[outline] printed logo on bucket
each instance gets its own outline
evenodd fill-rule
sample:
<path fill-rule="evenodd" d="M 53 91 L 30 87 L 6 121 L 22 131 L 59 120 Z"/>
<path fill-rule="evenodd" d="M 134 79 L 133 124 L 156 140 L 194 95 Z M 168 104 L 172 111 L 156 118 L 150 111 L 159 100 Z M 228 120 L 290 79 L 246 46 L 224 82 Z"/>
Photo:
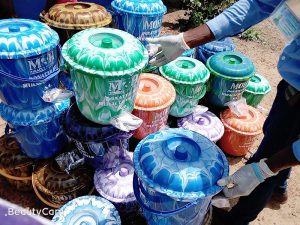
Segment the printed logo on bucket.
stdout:
<path fill-rule="evenodd" d="M 127 88 L 128 86 L 126 81 L 124 80 L 118 80 L 114 81 L 109 81 L 109 95 L 116 95 L 125 94 L 127 92 Z"/>
<path fill-rule="evenodd" d="M 53 50 L 34 58 L 29 58 L 27 61 L 30 74 L 36 74 L 41 73 L 47 70 L 49 70 L 50 66 L 51 68 L 55 62 L 55 59 L 54 50 Z"/>

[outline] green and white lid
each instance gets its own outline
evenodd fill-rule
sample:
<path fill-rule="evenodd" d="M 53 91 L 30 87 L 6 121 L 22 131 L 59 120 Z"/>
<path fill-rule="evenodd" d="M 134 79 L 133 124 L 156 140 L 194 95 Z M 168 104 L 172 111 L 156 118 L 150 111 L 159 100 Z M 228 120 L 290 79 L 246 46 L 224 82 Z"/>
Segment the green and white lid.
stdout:
<path fill-rule="evenodd" d="M 209 79 L 210 73 L 208 69 L 206 68 L 204 64 L 197 60 L 189 57 L 180 57 L 175 60 L 159 68 L 161 75 L 165 77 L 167 79 L 176 83 L 189 84 L 193 84 L 204 83 Z"/>
<path fill-rule="evenodd" d="M 271 91 L 271 86 L 266 78 L 261 75 L 257 74 L 255 74 L 250 80 L 246 88 L 246 92 L 257 94 L 266 94 Z"/>
<path fill-rule="evenodd" d="M 82 31 L 76 34 L 64 44 L 62 52 L 66 68 L 72 68 L 79 71 L 97 76 L 97 75 L 104 76 L 119 76 L 129 74 L 133 74 L 142 70 L 148 62 L 148 52 L 141 42 L 136 38 L 128 33 L 120 30 L 109 28 L 90 28 Z"/>

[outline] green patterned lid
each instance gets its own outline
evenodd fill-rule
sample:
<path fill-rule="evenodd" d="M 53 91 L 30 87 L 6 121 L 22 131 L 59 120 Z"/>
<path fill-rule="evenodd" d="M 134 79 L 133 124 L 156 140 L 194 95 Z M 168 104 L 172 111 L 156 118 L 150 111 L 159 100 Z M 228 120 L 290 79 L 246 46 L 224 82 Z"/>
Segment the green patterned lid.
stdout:
<path fill-rule="evenodd" d="M 148 62 L 148 52 L 141 42 L 130 34 L 123 31 L 110 28 L 90 28 L 82 31 L 76 34 L 63 45 L 62 53 L 65 63 L 65 68 L 73 68 L 82 72 L 94 75 L 109 76 L 118 76 L 128 74 L 130 75 L 142 70 Z"/>
<path fill-rule="evenodd" d="M 260 94 L 267 94 L 271 89 L 271 87 L 269 83 L 266 78 L 258 74 L 255 74 L 250 80 L 246 88 L 246 91 L 251 93 Z"/>
<path fill-rule="evenodd" d="M 159 68 L 161 75 L 165 77 L 167 79 L 176 83 L 189 84 L 193 84 L 204 83 L 209 79 L 210 73 L 208 69 L 206 68 L 204 64 L 197 60 L 189 57 L 180 57 L 175 60 Z"/>

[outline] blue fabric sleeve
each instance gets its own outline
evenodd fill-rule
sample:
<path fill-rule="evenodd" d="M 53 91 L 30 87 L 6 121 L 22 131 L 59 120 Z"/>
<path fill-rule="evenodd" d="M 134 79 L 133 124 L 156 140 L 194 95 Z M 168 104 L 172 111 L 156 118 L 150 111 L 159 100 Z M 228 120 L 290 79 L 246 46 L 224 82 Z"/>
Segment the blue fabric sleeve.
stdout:
<path fill-rule="evenodd" d="M 298 141 L 294 142 L 292 146 L 294 155 L 299 162 L 300 162 L 300 138 Z"/>
<path fill-rule="evenodd" d="M 222 13 L 213 19 L 207 22 L 207 24 L 217 40 L 221 39 L 225 37 L 237 35 L 252 26 L 260 22 L 270 16 L 271 14 L 280 3 L 283 0 L 240 0 Z"/>

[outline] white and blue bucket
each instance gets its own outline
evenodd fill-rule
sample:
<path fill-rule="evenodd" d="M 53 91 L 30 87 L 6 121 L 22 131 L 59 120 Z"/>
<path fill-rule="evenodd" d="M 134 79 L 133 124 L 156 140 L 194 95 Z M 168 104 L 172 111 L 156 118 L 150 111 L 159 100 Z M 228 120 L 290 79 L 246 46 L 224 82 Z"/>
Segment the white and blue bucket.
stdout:
<path fill-rule="evenodd" d="M 211 198 L 223 189 L 217 185 L 217 181 L 222 178 L 228 176 L 229 168 L 228 162 L 222 151 L 211 141 L 198 133 L 181 128 L 170 128 L 159 131 L 148 136 L 141 141 L 136 148 L 134 154 L 134 166 L 136 174 L 134 178 L 134 192 L 137 200 L 143 209 L 144 216 L 145 216 L 149 225 L 201 225 L 209 209 L 211 202 Z"/>

